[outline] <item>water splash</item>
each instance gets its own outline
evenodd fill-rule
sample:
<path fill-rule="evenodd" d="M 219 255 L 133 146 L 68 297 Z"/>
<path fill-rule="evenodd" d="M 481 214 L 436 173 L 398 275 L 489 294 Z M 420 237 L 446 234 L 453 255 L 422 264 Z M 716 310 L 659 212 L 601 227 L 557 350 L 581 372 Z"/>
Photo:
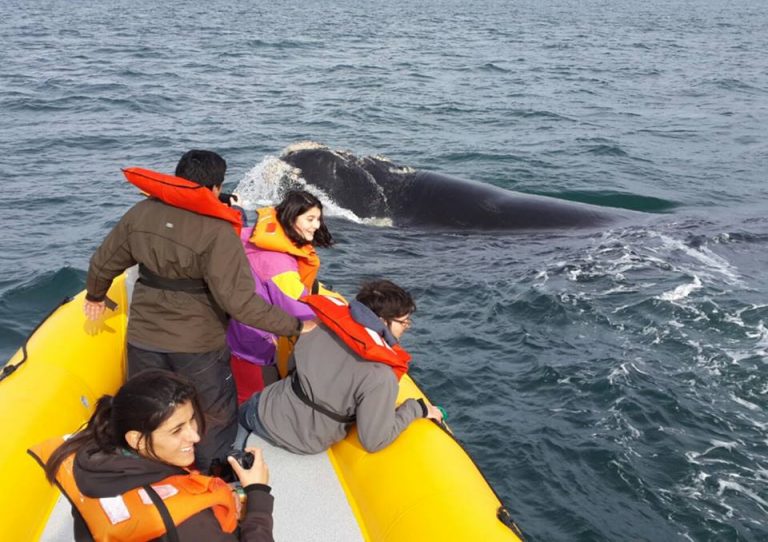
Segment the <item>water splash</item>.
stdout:
<path fill-rule="evenodd" d="M 293 189 L 305 190 L 316 196 L 323 204 L 325 216 L 338 217 L 356 223 L 379 227 L 392 227 L 392 220 L 388 218 L 372 218 L 362 219 L 350 210 L 340 206 L 327 194 L 322 190 L 306 182 L 301 176 L 301 171 L 273 155 L 268 155 L 248 171 L 238 183 L 234 192 L 240 196 L 241 204 L 244 209 L 251 211 L 260 207 L 274 205 L 280 202 L 288 190 Z M 302 142 L 286 147 L 285 153 L 291 149 L 324 147 L 315 142 Z"/>
<path fill-rule="evenodd" d="M 259 207 L 272 205 L 278 203 L 282 198 L 287 186 L 302 184 L 299 175 L 299 171 L 275 156 L 269 155 L 251 168 L 238 183 L 234 191 L 240 198 L 242 207 L 247 210 L 253 210 Z"/>
<path fill-rule="evenodd" d="M 698 276 L 694 276 L 693 282 L 676 287 L 674 290 L 661 294 L 658 298 L 665 301 L 670 301 L 672 302 L 679 301 L 688 297 L 693 292 L 702 288 L 702 283 Z"/>

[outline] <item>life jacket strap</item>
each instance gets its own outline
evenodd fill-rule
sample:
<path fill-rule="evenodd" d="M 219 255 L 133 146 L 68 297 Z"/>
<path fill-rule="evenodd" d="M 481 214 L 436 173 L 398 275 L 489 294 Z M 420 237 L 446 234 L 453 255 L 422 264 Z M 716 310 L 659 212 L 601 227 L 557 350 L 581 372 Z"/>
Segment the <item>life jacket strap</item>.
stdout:
<path fill-rule="evenodd" d="M 349 424 L 354 423 L 356 419 L 356 415 L 347 416 L 341 415 L 313 402 L 305 393 L 299 381 L 297 372 L 293 372 L 290 377 L 292 389 L 299 399 L 313 409 L 342 424 Z"/>
<path fill-rule="evenodd" d="M 150 484 L 143 485 L 143 487 L 160 514 L 166 530 L 165 538 L 170 542 L 180 542 L 180 541 L 177 529 L 168 509 L 162 499 Z"/>
<path fill-rule="evenodd" d="M 203 294 L 209 293 L 209 289 L 204 279 L 171 279 L 160 276 L 152 272 L 143 264 L 139 264 L 139 277 L 138 282 L 152 288 L 165 290 L 178 291 L 190 293 Z"/>

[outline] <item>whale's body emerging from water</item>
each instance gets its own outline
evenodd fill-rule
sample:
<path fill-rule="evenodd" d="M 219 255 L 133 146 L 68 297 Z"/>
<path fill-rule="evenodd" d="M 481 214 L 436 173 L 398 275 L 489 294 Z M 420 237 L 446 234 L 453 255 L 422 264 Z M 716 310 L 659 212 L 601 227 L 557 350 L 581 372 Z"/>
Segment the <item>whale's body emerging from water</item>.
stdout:
<path fill-rule="evenodd" d="M 301 171 L 301 176 L 308 184 L 318 187 L 339 205 L 352 211 L 360 218 L 390 218 L 396 226 L 414 225 L 446 228 L 498 230 L 572 228 L 597 227 L 615 222 L 624 216 L 627 212 L 586 204 L 514 192 L 490 185 L 440 174 L 400 167 L 384 159 L 369 157 L 360 158 L 345 152 L 334 151 L 324 147 L 288 149 L 280 159 Z"/>

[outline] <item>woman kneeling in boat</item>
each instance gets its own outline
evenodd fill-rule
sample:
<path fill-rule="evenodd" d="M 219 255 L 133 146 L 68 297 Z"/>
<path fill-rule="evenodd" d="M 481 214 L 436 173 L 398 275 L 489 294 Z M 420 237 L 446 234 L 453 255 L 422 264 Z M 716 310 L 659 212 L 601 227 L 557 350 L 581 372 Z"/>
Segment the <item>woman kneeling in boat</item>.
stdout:
<path fill-rule="evenodd" d="M 244 488 L 247 498 L 246 510 L 238 530 L 239 500 L 229 485 L 219 478 L 204 476 L 188 468 L 194 463 L 194 447 L 204 429 L 204 421 L 194 386 L 185 377 L 162 370 L 149 370 L 140 373 L 126 382 L 114 397 L 103 395 L 85 429 L 68 439 L 52 439 L 29 450 L 44 466 L 48 479 L 59 486 L 74 506 L 75 540 L 143 540 L 224 541 L 272 541 L 272 521 L 273 498 L 267 485 L 269 474 L 258 449 L 248 449 L 254 456 L 253 465 L 246 470 L 231 456 L 229 462 Z"/>
<path fill-rule="evenodd" d="M 323 206 L 318 198 L 305 190 L 290 190 L 278 206 L 259 209 L 255 227 L 242 229 L 241 237 L 256 285 L 256 292 L 269 303 L 302 320 L 315 319 L 315 313 L 305 304 L 298 301 L 303 296 L 317 292 L 333 294 L 317 282 L 320 259 L 314 247 L 330 248 L 333 244 L 333 239 L 323 220 Z M 238 403 L 245 402 L 253 393 L 278 379 L 275 363 L 277 336 L 231 319 L 227 334 L 227 342 L 232 352 L 231 367 L 237 388 Z M 289 342 L 282 341 L 279 348 L 288 348 Z"/>
<path fill-rule="evenodd" d="M 345 437 L 352 423 L 356 423 L 360 442 L 371 453 L 388 446 L 413 420 L 424 417 L 443 420 L 439 409 L 420 400 L 408 399 L 396 407 L 399 379 L 407 370 L 411 356 L 399 346 L 398 341 L 410 324 L 415 305 L 409 293 L 390 281 L 378 280 L 363 285 L 355 300 L 348 305 L 337 298 L 321 295 L 308 296 L 303 299 L 316 313 L 321 323 L 316 329 L 302 336 L 295 346 L 292 360 L 296 368 L 288 378 L 270 385 L 243 404 L 240 411 L 240 423 L 269 442 L 292 452 L 302 454 L 320 453 Z"/>

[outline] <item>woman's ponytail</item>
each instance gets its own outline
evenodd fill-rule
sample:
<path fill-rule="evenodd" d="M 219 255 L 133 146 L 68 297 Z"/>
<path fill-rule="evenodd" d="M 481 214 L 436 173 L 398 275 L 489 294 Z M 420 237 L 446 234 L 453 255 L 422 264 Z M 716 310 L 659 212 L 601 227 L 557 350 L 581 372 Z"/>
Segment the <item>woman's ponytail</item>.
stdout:
<path fill-rule="evenodd" d="M 45 466 L 46 479 L 53 482 L 62 462 L 68 457 L 82 448 L 94 444 L 97 448 L 107 451 L 113 451 L 119 444 L 114 434 L 112 423 L 112 409 L 113 396 L 106 395 L 99 398 L 94 412 L 84 428 L 68 439 L 58 448 L 54 451 Z"/>
<path fill-rule="evenodd" d="M 205 432 L 205 422 L 194 385 L 187 378 L 164 370 L 155 369 L 141 372 L 127 381 L 113 397 L 106 395 L 101 397 L 96 404 L 95 410 L 85 427 L 62 444 L 51 456 L 45 467 L 46 477 L 53 482 L 62 462 L 72 454 L 84 449 L 91 451 L 110 454 L 120 449 L 130 449 L 125 435 L 131 431 L 137 431 L 146 445 L 146 455 L 154 459 L 158 459 L 153 450 L 152 433 L 166 420 L 170 417 L 179 405 L 191 402 L 200 433 Z"/>

